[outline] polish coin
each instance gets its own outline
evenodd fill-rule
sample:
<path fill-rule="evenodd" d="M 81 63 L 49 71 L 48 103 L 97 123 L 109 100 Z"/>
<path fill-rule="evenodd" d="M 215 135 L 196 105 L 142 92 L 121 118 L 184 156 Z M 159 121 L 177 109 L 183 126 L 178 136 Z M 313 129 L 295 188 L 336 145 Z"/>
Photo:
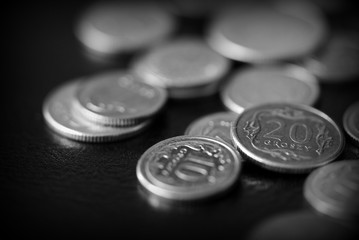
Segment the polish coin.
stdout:
<path fill-rule="evenodd" d="M 234 148 L 222 141 L 208 137 L 182 136 L 179 136 L 164 140 L 154 145 L 145 152 L 140 158 L 137 165 L 137 177 L 140 183 L 150 192 L 166 199 L 181 200 L 193 200 L 206 198 L 223 192 L 231 187 L 235 182 L 239 175 L 241 167 L 241 162 L 239 157 Z"/>
<path fill-rule="evenodd" d="M 343 123 L 344 129 L 347 134 L 354 144 L 359 146 L 359 101 L 350 105 L 345 112 L 343 118 Z"/>
<path fill-rule="evenodd" d="M 295 65 L 265 65 L 267 66 L 249 67 L 235 72 L 226 84 L 222 88 L 220 92 L 223 104 L 230 110 L 237 113 L 241 113 L 245 109 L 259 104 L 280 102 L 309 105 L 313 105 L 317 100 L 319 96 L 320 90 L 318 83 L 315 77 L 303 68 Z"/>
<path fill-rule="evenodd" d="M 219 112 L 217 113 L 213 113 L 202 117 L 194 121 L 189 125 L 185 131 L 185 135 L 196 136 L 208 136 L 213 137 L 219 140 L 221 140 L 231 145 L 233 144 L 232 139 L 230 133 L 231 126 L 234 121 L 238 116 L 237 114 L 230 112 Z"/>
<path fill-rule="evenodd" d="M 65 84 L 57 88 L 52 92 L 48 96 L 45 100 L 43 106 L 43 115 L 46 123 L 52 130 L 61 135 L 74 140 L 86 142 L 108 142 L 123 139 L 137 134 L 147 126 L 150 122 L 149 120 L 138 125 L 130 127 L 120 127 L 118 128 L 101 126 L 87 121 L 79 116 L 73 108 L 73 103 L 75 100 L 75 93 L 80 81 L 79 79 Z"/>
<path fill-rule="evenodd" d="M 279 103 L 265 104 L 246 109 L 237 119 L 234 123 L 231 129 L 232 139 L 235 145 L 242 154 L 254 163 L 270 170 L 281 172 L 295 173 L 308 172 L 315 168 L 322 166 L 336 159 L 342 151 L 344 146 L 344 139 L 341 131 L 334 121 L 328 116 L 322 112 L 309 106 Z"/>
<path fill-rule="evenodd" d="M 165 90 L 161 88 L 153 86 L 137 80 L 131 75 L 121 71 L 113 71 L 95 75 L 83 81 L 78 88 L 75 95 L 76 99 L 75 103 L 78 111 L 86 118 L 93 122 L 104 125 L 115 126 L 127 126 L 134 125 L 141 122 L 158 113 L 165 105 L 167 98 L 167 94 Z"/>
<path fill-rule="evenodd" d="M 329 164 L 314 171 L 309 175 L 305 182 L 304 189 L 304 195 L 306 199 L 313 208 L 319 212 L 336 218 L 345 219 L 359 220 L 359 160 L 342 160 Z"/>

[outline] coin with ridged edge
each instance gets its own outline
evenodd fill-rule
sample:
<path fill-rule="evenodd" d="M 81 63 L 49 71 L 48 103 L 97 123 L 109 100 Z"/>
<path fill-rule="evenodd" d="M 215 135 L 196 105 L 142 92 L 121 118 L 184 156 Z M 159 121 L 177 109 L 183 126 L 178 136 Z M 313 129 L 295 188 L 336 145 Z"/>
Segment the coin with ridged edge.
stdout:
<path fill-rule="evenodd" d="M 359 146 L 359 101 L 356 102 L 351 104 L 346 110 L 343 117 L 343 126 L 345 131 L 350 139 L 355 145 Z"/>
<path fill-rule="evenodd" d="M 138 125 L 130 127 L 108 127 L 94 124 L 88 121 L 77 114 L 73 107 L 73 103 L 75 98 L 75 93 L 80 81 L 81 80 L 75 80 L 58 87 L 48 95 L 43 104 L 43 115 L 46 123 L 54 132 L 71 139 L 84 142 L 108 142 L 127 138 L 135 135 L 139 133 L 149 125 L 150 120 L 144 122 Z"/>
<path fill-rule="evenodd" d="M 232 140 L 237 148 L 245 158 L 262 167 L 270 170 L 279 172 L 296 173 L 308 172 L 318 167 L 324 166 L 337 158 L 341 153 L 345 144 L 342 132 L 334 121 L 324 113 L 310 106 L 279 103 L 265 104 L 249 108 L 242 112 L 234 123 L 231 129 Z"/>
<path fill-rule="evenodd" d="M 240 157 L 233 147 L 219 140 L 209 137 L 185 136 L 177 136 L 162 141 L 149 148 L 140 158 L 137 164 L 137 177 L 142 186 L 151 193 L 167 199 L 178 200 L 194 200 L 206 198 L 223 192 L 231 187 L 235 182 L 239 175 L 241 167 Z"/>

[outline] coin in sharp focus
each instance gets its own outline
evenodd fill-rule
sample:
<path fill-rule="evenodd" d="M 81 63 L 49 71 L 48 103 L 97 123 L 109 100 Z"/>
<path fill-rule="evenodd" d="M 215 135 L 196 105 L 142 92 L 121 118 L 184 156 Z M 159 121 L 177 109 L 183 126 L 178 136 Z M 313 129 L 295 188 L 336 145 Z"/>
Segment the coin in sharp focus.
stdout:
<path fill-rule="evenodd" d="M 321 213 L 335 218 L 359 221 L 359 160 L 341 160 L 327 165 L 312 172 L 306 179 L 304 187 L 304 196 L 311 206 L 317 211 Z"/>
<path fill-rule="evenodd" d="M 343 117 L 343 126 L 345 131 L 349 137 L 352 142 L 356 145 L 359 146 L 359 101 L 356 102 L 351 104 L 346 110 Z"/>
<path fill-rule="evenodd" d="M 327 33 L 327 25 L 321 12 L 313 5 L 308 2 L 298 1 L 274 1 L 262 2 L 255 4 L 249 4 L 248 2 L 227 7 L 218 13 L 213 22 L 208 29 L 207 40 L 214 50 L 231 59 L 251 63 L 260 63 L 301 58 L 313 52 L 321 44 Z"/>
<path fill-rule="evenodd" d="M 238 177 L 241 167 L 240 157 L 233 147 L 223 142 L 213 138 L 208 137 L 190 136 L 177 136 L 162 141 L 154 145 L 145 152 L 140 158 L 137 164 L 137 177 L 142 186 L 151 193 L 167 199 L 180 200 L 194 200 L 201 199 L 222 193 L 233 185 Z"/>
<path fill-rule="evenodd" d="M 238 70 L 229 78 L 227 83 L 220 90 L 221 99 L 226 108 L 237 113 L 241 113 L 244 109 L 260 104 L 276 102 L 282 102 L 309 105 L 313 105 L 319 97 L 320 89 L 317 81 L 315 77 L 305 69 L 296 65 L 289 64 L 285 65 L 264 65 L 255 67 L 253 66 Z"/>
<path fill-rule="evenodd" d="M 240 152 L 251 161 L 267 169 L 279 172 L 295 173 L 308 172 L 315 168 L 325 165 L 336 159 L 340 154 L 344 147 L 344 140 L 342 132 L 333 120 L 323 112 L 309 106 L 301 105 L 278 103 L 264 104 L 249 108 L 242 112 L 234 123 L 231 129 L 232 140 Z"/>
<path fill-rule="evenodd" d="M 167 94 L 165 90 L 159 87 L 152 86 L 146 83 L 137 80 L 134 76 L 122 71 L 110 71 L 91 76 L 81 82 L 75 94 L 76 100 L 74 104 L 78 112 L 87 119 L 93 122 L 104 125 L 113 126 L 129 126 L 137 124 L 157 114 L 165 105 L 167 98 Z"/>
<path fill-rule="evenodd" d="M 220 55 L 211 49 L 206 43 L 199 39 L 189 37 L 176 40 L 161 46 L 154 48 L 144 55 L 140 57 L 133 63 L 132 70 L 134 74 L 144 81 L 153 85 L 160 86 L 166 88 L 171 98 L 190 98 L 210 95 L 217 91 L 220 80 L 227 72 L 230 66 L 229 60 Z"/>
<path fill-rule="evenodd" d="M 80 81 L 81 80 L 74 80 L 59 87 L 49 94 L 45 100 L 43 106 L 43 115 L 46 123 L 52 130 L 61 135 L 74 140 L 86 142 L 108 142 L 123 139 L 137 134 L 147 126 L 150 124 L 150 120 L 144 122 L 135 126 L 129 127 L 120 127 L 116 128 L 97 125 L 88 121 L 77 114 L 73 107 L 73 104 L 75 100 L 75 93 Z"/>
<path fill-rule="evenodd" d="M 197 119 L 190 124 L 185 131 L 185 135 L 196 136 L 209 136 L 223 141 L 231 145 L 233 145 L 231 136 L 230 131 L 231 126 L 234 121 L 238 116 L 238 114 L 231 112 L 218 112 L 207 115 L 203 116 Z"/>
<path fill-rule="evenodd" d="M 117 55 L 126 52 L 131 52 L 151 47 L 166 39 L 173 31 L 175 27 L 175 22 L 174 17 L 170 15 L 167 11 L 158 4 L 146 2 L 135 3 L 105 2 L 98 2 L 87 9 L 81 16 L 78 21 L 75 31 L 76 35 L 82 44 L 90 51 L 100 55 L 109 56 Z"/>

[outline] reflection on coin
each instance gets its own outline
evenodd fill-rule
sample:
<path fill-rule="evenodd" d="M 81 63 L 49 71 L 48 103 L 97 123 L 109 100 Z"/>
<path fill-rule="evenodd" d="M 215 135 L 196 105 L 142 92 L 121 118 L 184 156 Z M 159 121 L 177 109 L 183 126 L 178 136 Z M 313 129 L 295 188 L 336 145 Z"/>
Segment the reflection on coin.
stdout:
<path fill-rule="evenodd" d="M 304 195 L 306 199 L 311 205 L 315 209 L 319 212 L 334 217 L 344 219 L 352 219 L 359 220 L 359 160 L 342 160 L 329 164 L 314 171 L 307 177 L 304 187 Z"/>
<path fill-rule="evenodd" d="M 230 133 L 231 125 L 238 116 L 237 114 L 230 112 L 220 112 L 216 113 L 213 113 L 202 117 L 196 120 L 189 125 L 185 131 L 185 135 L 196 136 L 208 136 L 216 138 L 225 142 L 232 145 L 232 142 Z"/>
<path fill-rule="evenodd" d="M 353 141 L 353 143 L 359 146 L 359 101 L 358 101 L 349 106 L 345 112 L 343 118 L 343 123 L 344 129 L 347 134 L 352 141 Z"/>
<path fill-rule="evenodd" d="M 289 104 L 274 103 L 261 105 L 247 109 L 240 115 L 234 123 L 231 129 L 232 138 L 239 151 L 250 160 L 263 167 L 271 170 L 281 172 L 296 173 L 307 172 L 313 169 L 324 165 L 336 159 L 342 151 L 344 146 L 344 139 L 341 131 L 332 119 L 322 112 L 309 106 Z"/>
<path fill-rule="evenodd" d="M 76 93 L 77 101 L 75 101 L 77 109 L 83 116 L 92 121 L 103 125 L 118 126 L 128 126 L 136 124 L 157 113 L 165 105 L 167 98 L 167 94 L 165 90 L 161 88 L 152 86 L 143 82 L 136 80 L 133 76 L 121 71 L 113 71 L 95 75 L 83 81 L 78 88 Z"/>
<path fill-rule="evenodd" d="M 295 65 L 267 65 L 269 66 L 251 67 L 237 71 L 221 90 L 221 98 L 223 103 L 228 109 L 237 113 L 241 113 L 244 109 L 260 104 L 276 102 L 282 102 L 299 104 L 312 105 L 315 103 L 319 96 L 319 86 L 315 77 L 303 68 Z"/>
<path fill-rule="evenodd" d="M 119 128 L 100 126 L 89 122 L 77 115 L 73 108 L 74 96 L 79 83 L 79 80 L 62 85 L 51 93 L 49 95 L 46 99 L 43 106 L 43 113 L 45 121 L 51 129 L 60 134 L 71 139 L 86 142 L 107 142 L 126 138 L 135 135 L 145 128 L 149 123 L 149 121 L 144 122 L 136 126 Z"/>
<path fill-rule="evenodd" d="M 229 69 L 230 64 L 228 60 L 211 49 L 201 40 L 194 38 L 183 38 L 153 49 L 133 63 L 133 72 L 144 81 L 153 85 L 164 87 L 169 91 L 169 96 L 173 98 L 182 98 L 195 97 L 212 94 L 216 91 L 220 80 Z"/>
<path fill-rule="evenodd" d="M 208 197 L 223 192 L 233 185 L 237 178 L 241 167 L 239 156 L 233 148 L 224 142 L 208 137 L 178 136 L 161 141 L 150 148 L 142 155 L 137 164 L 137 177 L 139 181 L 148 191 L 165 198 L 176 200 L 193 200 Z"/>
<path fill-rule="evenodd" d="M 217 15 L 209 29 L 207 40 L 214 50 L 231 59 L 245 62 L 256 63 L 298 58 L 306 55 L 315 50 L 325 37 L 327 30 L 326 24 L 323 17 L 316 7 L 307 2 L 299 1 L 276 1 L 272 4 L 262 2 L 255 4 L 249 4 L 249 0 L 247 3 L 230 6 Z"/>
<path fill-rule="evenodd" d="M 152 46 L 165 39 L 174 29 L 174 18 L 157 5 L 143 2 L 139 4 L 134 3 L 106 2 L 100 2 L 95 4 L 85 11 L 79 21 L 75 31 L 78 38 L 88 49 L 99 54 L 112 55 L 146 48 Z"/>

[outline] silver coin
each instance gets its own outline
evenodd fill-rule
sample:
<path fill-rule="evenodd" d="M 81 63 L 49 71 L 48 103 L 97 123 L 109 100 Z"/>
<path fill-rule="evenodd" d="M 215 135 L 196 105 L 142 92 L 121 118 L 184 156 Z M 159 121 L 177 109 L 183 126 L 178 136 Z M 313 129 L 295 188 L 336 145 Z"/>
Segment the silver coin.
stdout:
<path fill-rule="evenodd" d="M 224 142 L 208 137 L 178 136 L 161 141 L 150 148 L 142 155 L 138 162 L 136 171 L 139 182 L 150 192 L 164 198 L 176 200 L 190 200 L 201 199 L 221 193 L 228 189 L 233 185 L 238 177 L 241 167 L 241 163 L 239 156 L 233 148 Z"/>
<path fill-rule="evenodd" d="M 185 98 L 209 95 L 217 91 L 220 79 L 226 74 L 230 66 L 229 60 L 215 52 L 201 40 L 196 38 L 182 38 L 152 49 L 146 54 L 137 59 L 133 64 L 132 70 L 134 74 L 144 81 L 150 84 L 163 87 L 167 89 L 171 98 Z"/>
<path fill-rule="evenodd" d="M 346 110 L 343 117 L 343 126 L 345 131 L 354 144 L 359 146 L 359 101 L 350 105 Z"/>
<path fill-rule="evenodd" d="M 309 106 L 279 103 L 265 104 L 250 108 L 242 112 L 234 123 L 231 129 L 231 134 L 235 145 L 241 153 L 254 163 L 270 170 L 281 172 L 295 173 L 308 172 L 315 168 L 325 165 L 336 159 L 342 151 L 344 146 L 344 139 L 341 131 L 332 119 L 322 112 Z"/>
<path fill-rule="evenodd" d="M 189 125 L 185 131 L 185 135 L 196 136 L 210 136 L 225 142 L 233 146 L 232 139 L 230 133 L 231 126 L 234 121 L 239 115 L 232 112 L 218 112 L 206 115 L 194 121 Z"/>
<path fill-rule="evenodd" d="M 232 75 L 227 83 L 222 88 L 220 92 L 221 99 L 224 105 L 230 110 L 237 113 L 241 113 L 245 109 L 260 104 L 278 102 L 312 105 L 317 101 L 320 93 L 320 89 L 317 81 L 315 77 L 305 69 L 299 66 L 293 65 L 264 65 L 266 66 L 250 67 L 239 70 Z"/>
<path fill-rule="evenodd" d="M 75 106 L 82 115 L 89 120 L 99 124 L 113 126 L 129 126 L 134 125 L 155 115 L 164 107 L 167 99 L 167 94 L 165 90 L 161 88 L 153 86 L 137 80 L 133 76 L 122 71 L 110 71 L 101 74 L 97 74 L 84 80 L 78 88 L 75 95 L 76 97 Z"/>
<path fill-rule="evenodd" d="M 79 79 L 65 84 L 57 88 L 46 97 L 43 106 L 43 115 L 46 123 L 52 130 L 61 135 L 74 140 L 86 142 L 105 142 L 118 140 L 130 137 L 137 134 L 147 126 L 150 124 L 150 120 L 147 121 L 132 127 L 120 127 L 118 128 L 102 126 L 94 124 L 82 118 L 74 111 L 73 104 L 75 100 L 75 93 L 80 81 Z"/>
<path fill-rule="evenodd" d="M 209 27 L 207 39 L 212 48 L 224 56 L 231 59 L 251 63 L 256 63 L 271 62 L 280 60 L 301 58 L 311 53 L 321 44 L 327 33 L 327 25 L 320 11 L 313 5 L 308 2 L 298 1 L 270 1 L 251 4 L 248 2 L 227 7 L 216 16 L 211 26 Z"/>
<path fill-rule="evenodd" d="M 344 219 L 359 220 L 359 160 L 342 160 L 329 164 L 314 171 L 309 175 L 305 182 L 304 189 L 304 195 L 306 199 L 313 208 L 319 212 L 336 218 Z"/>

